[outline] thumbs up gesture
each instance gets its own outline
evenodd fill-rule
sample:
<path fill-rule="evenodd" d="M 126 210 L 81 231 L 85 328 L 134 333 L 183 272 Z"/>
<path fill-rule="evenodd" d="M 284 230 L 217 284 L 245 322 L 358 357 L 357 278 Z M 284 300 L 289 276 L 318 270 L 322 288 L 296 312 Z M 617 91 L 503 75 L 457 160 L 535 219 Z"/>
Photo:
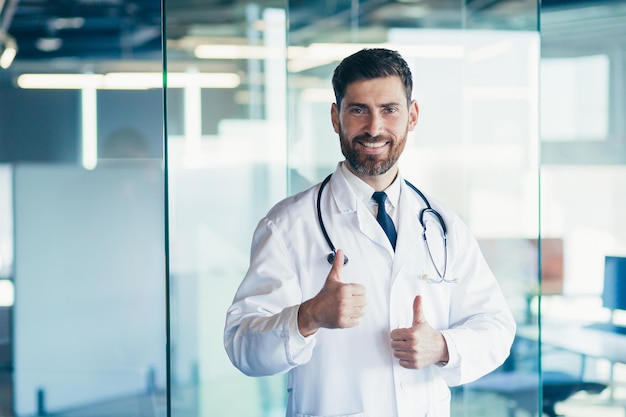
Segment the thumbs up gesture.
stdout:
<path fill-rule="evenodd" d="M 320 328 L 347 328 L 356 326 L 364 313 L 366 304 L 365 287 L 359 284 L 342 283 L 341 278 L 341 273 L 343 266 L 344 256 L 342 251 L 338 250 L 330 271 L 322 288 L 316 296 L 301 305 L 298 314 L 298 325 L 300 333 L 305 337 L 314 333 Z"/>
<path fill-rule="evenodd" d="M 419 295 L 415 297 L 413 304 L 413 320 L 411 328 L 401 328 L 393 330 L 390 334 L 391 338 L 391 345 L 395 357 L 399 359 L 399 364 L 405 368 L 414 369 L 419 369 L 437 362 L 443 361 L 447 363 L 448 357 L 448 349 L 443 335 L 437 330 L 432 328 L 425 319 L 422 309 L 422 297 Z"/>

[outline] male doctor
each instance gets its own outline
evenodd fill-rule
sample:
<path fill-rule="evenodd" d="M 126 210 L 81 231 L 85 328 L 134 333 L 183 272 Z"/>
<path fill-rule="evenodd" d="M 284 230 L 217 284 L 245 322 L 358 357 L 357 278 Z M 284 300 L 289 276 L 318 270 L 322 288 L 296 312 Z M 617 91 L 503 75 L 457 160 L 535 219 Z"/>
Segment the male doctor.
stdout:
<path fill-rule="evenodd" d="M 515 334 L 515 322 L 499 287 L 470 232 L 458 216 L 432 197 L 423 197 L 402 178 L 397 162 L 418 119 L 418 106 L 412 98 L 412 75 L 406 62 L 397 52 L 385 49 L 364 49 L 344 59 L 335 70 L 332 83 L 337 101 L 331 107 L 331 119 L 345 157 L 328 181 L 277 203 L 259 223 L 253 237 L 250 266 L 227 313 L 224 337 L 226 351 L 235 366 L 250 377 L 288 373 L 288 417 L 448 417 L 450 413 L 450 387 L 470 382 L 497 368 L 507 357 Z M 428 230 L 424 241 L 421 220 Z"/>

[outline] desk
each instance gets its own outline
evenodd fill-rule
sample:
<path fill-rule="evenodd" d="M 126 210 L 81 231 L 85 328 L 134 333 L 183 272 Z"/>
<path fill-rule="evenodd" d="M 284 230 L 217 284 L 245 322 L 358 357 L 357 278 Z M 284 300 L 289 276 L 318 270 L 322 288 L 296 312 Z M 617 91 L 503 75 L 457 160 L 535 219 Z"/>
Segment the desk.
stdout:
<path fill-rule="evenodd" d="M 626 363 L 626 336 L 614 333 L 593 329 L 583 327 L 547 325 L 542 325 L 541 332 L 541 343 L 547 345 L 594 358 L 605 359 L 613 363 Z M 518 328 L 517 335 L 521 338 L 534 341 L 539 341 L 537 326 L 522 326 Z"/>
<path fill-rule="evenodd" d="M 626 336 L 620 334 L 583 327 L 563 325 L 542 325 L 541 330 L 541 344 L 579 354 L 583 356 L 583 366 L 581 370 L 581 375 L 584 374 L 584 358 L 589 357 L 608 360 L 611 364 L 609 381 L 610 397 L 613 401 L 613 365 L 616 363 L 622 363 L 626 364 Z M 539 341 L 539 331 L 537 326 L 520 326 L 517 333 L 519 338 L 535 341 Z"/>

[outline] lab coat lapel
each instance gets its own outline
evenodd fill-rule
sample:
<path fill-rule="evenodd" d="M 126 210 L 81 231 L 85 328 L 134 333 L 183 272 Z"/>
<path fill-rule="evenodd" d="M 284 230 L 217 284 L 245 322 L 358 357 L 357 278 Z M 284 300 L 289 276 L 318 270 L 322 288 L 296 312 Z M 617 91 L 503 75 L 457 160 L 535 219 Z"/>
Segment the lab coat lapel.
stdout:
<path fill-rule="evenodd" d="M 399 202 L 398 212 L 399 216 L 397 229 L 398 231 L 397 245 L 393 263 L 392 280 L 398 275 L 407 259 L 412 256 L 417 256 L 417 246 L 422 237 L 422 228 L 419 219 L 419 215 L 422 208 L 419 199 L 411 189 L 402 180 L 402 187 Z"/>
<path fill-rule="evenodd" d="M 392 259 L 394 255 L 394 251 L 388 238 L 381 226 L 373 215 L 365 208 L 357 211 L 360 230 L 371 240 L 385 249 L 390 257 Z"/>
<path fill-rule="evenodd" d="M 357 209 L 360 204 L 341 171 L 338 167 L 331 178 L 330 184 L 332 195 L 339 213 L 351 213 L 356 212 L 359 231 L 372 241 L 384 247 L 389 253 L 390 257 L 393 257 L 394 253 L 387 237 L 374 216 L 364 207 Z"/>

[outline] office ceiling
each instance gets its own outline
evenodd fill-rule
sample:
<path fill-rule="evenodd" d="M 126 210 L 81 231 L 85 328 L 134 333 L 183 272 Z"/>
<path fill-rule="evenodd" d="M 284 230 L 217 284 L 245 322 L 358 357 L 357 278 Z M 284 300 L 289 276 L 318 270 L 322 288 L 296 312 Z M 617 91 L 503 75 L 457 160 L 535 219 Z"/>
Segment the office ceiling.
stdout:
<path fill-rule="evenodd" d="M 162 49 L 162 0 L 0 0 L 0 21 L 3 29 L 15 38 L 19 49 L 16 62 L 46 61 L 60 58 L 82 60 L 159 59 Z M 536 19 L 537 0 L 467 0 L 465 14 L 461 17 L 458 0 L 361 0 L 355 14 L 352 0 L 317 1 L 303 0 L 290 0 L 289 5 L 290 41 L 304 43 L 315 40 L 309 38 L 320 34 L 319 27 L 314 32 L 310 30 L 312 23 L 324 25 L 327 37 L 346 29 L 355 18 L 368 27 L 460 27 L 461 20 L 476 17 L 475 25 L 503 26 L 515 29 L 529 24 L 523 19 Z M 166 0 L 167 39 L 176 39 L 196 35 L 219 38 L 246 39 L 252 3 L 248 1 L 198 0 Z M 575 0 L 543 0 L 543 8 L 556 8 L 587 3 Z M 274 6 L 284 8 L 287 2 L 276 0 Z M 265 6 L 272 0 L 260 2 Z"/>
<path fill-rule="evenodd" d="M 9 34 L 15 38 L 19 49 L 16 60 L 38 60 L 62 57 L 109 58 L 114 59 L 157 51 L 161 48 L 161 7 L 160 0 L 0 0 L 0 4 L 5 3 L 2 13 L 3 26 Z"/>

